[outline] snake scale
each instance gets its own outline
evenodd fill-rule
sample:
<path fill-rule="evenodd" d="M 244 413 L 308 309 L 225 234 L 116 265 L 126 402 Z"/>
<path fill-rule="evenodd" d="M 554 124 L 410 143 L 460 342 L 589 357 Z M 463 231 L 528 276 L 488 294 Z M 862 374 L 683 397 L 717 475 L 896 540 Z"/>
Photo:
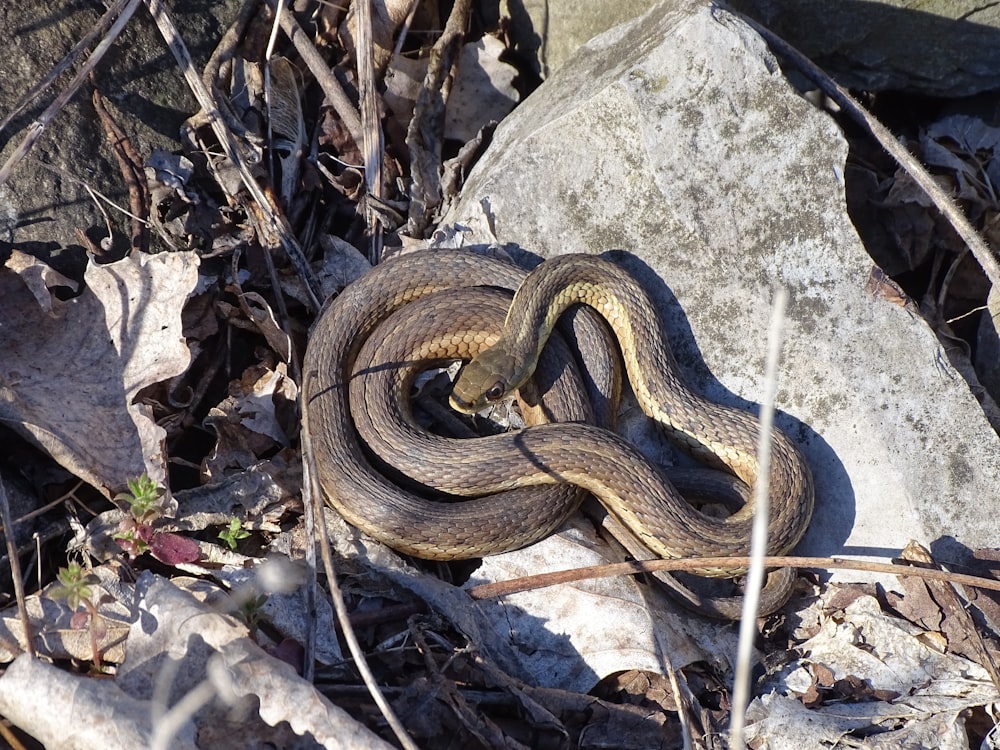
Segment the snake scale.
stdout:
<path fill-rule="evenodd" d="M 451 403 L 468 412 L 505 396 L 529 377 L 552 327 L 565 308 L 579 303 L 593 307 L 607 320 L 620 343 L 629 380 L 643 410 L 659 422 L 668 436 L 699 460 L 732 473 L 751 487 L 756 479 L 757 419 L 743 411 L 711 402 L 690 390 L 680 377 L 652 303 L 640 285 L 618 265 L 593 255 L 557 256 L 529 274 L 504 261 L 460 251 L 432 251 L 401 256 L 378 265 L 325 306 L 311 336 L 303 369 L 304 424 L 320 486 L 331 504 L 353 525 L 400 551 L 433 560 L 472 557 L 518 548 L 550 534 L 580 502 L 574 486 L 588 490 L 649 549 L 661 557 L 746 555 L 754 509 L 751 503 L 727 518 L 715 518 L 697 511 L 637 449 L 613 432 L 578 422 L 542 425 L 502 435 L 458 442 L 419 430 L 405 406 L 389 413 L 373 407 L 396 398 L 412 377 L 414 360 L 477 356 L 456 382 Z M 777 429 L 772 436 L 771 503 L 769 553 L 784 554 L 800 540 L 811 517 L 814 491 L 811 474 L 799 450 Z M 504 329 L 486 333 L 471 311 L 485 312 L 486 302 L 445 303 L 450 291 L 466 287 L 518 289 Z M 422 484 L 453 495 L 479 495 L 460 502 L 438 502 L 396 485 L 371 466 L 356 430 L 355 417 L 373 451 Z M 559 485 L 544 503 L 538 501 L 534 485 Z M 432 335 L 410 324 L 419 317 L 441 327 Z M 354 376 L 361 353 L 364 370 L 382 379 Z M 731 576 L 739 570 L 703 570 L 702 575 Z M 377 327 L 399 309 L 400 313 L 365 344 Z M 364 399 L 366 407 L 351 414 L 351 399 Z M 382 396 L 366 395 L 364 388 L 382 388 Z"/>

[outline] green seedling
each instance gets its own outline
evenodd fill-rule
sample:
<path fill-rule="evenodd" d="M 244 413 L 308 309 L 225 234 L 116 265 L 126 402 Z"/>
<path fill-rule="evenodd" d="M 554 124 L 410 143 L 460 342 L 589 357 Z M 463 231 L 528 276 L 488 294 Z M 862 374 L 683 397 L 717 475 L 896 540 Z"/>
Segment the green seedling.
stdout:
<path fill-rule="evenodd" d="M 81 630 L 88 628 L 93 662 L 96 670 L 101 671 L 102 657 L 98 642 L 108 633 L 105 622 L 93 600 L 93 591 L 92 587 L 100 583 L 99 577 L 91 573 L 86 573 L 79 564 L 72 562 L 66 567 L 59 570 L 57 574 L 58 584 L 51 587 L 46 595 L 55 600 L 64 599 L 74 612 L 70 622 L 72 628 Z M 86 609 L 76 612 L 82 605 Z"/>
<path fill-rule="evenodd" d="M 218 537 L 227 544 L 231 550 L 235 551 L 237 546 L 238 541 L 246 538 L 250 536 L 250 532 L 243 528 L 242 522 L 235 517 L 231 519 L 228 527 L 219 532 Z"/>
<path fill-rule="evenodd" d="M 197 543 L 193 540 L 168 532 L 155 530 L 154 526 L 164 515 L 166 492 L 145 474 L 137 478 L 128 480 L 128 492 L 118 494 L 115 498 L 119 505 L 127 508 L 129 516 L 122 520 L 113 538 L 132 560 L 147 551 L 161 561 L 170 565 L 197 560 L 200 553 Z"/>

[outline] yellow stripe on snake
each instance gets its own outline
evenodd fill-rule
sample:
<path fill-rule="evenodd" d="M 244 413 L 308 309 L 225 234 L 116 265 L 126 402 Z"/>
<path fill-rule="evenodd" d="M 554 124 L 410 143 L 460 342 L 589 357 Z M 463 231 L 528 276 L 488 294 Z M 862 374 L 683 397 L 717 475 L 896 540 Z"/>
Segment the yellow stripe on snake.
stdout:
<path fill-rule="evenodd" d="M 624 269 L 598 256 L 568 255 L 551 258 L 529 274 L 507 262 L 466 252 L 426 251 L 386 260 L 325 305 L 310 339 L 303 372 L 304 426 L 319 483 L 329 503 L 351 524 L 401 552 L 428 559 L 461 559 L 517 549 L 552 533 L 579 504 L 579 487 L 588 490 L 654 554 L 667 558 L 746 555 L 754 509 L 751 502 L 726 519 L 704 515 L 684 499 L 659 468 L 616 433 L 581 422 L 536 425 L 515 432 L 461 441 L 430 434 L 418 426 L 404 396 L 422 360 L 428 367 L 441 360 L 474 357 L 455 382 L 451 405 L 472 412 L 505 397 L 530 379 L 555 322 L 569 305 L 590 305 L 607 321 L 619 342 L 628 377 L 640 406 L 675 443 L 704 463 L 731 472 L 751 488 L 756 479 L 757 419 L 748 413 L 703 399 L 683 383 L 649 295 Z M 799 541 L 811 517 L 814 492 L 811 474 L 800 452 L 783 433 L 773 431 L 770 478 L 769 554 L 785 554 Z M 371 465 L 354 424 L 363 429 L 371 450 L 400 473 L 437 492 L 471 497 L 440 501 L 395 484 Z M 469 286 L 518 290 L 500 332 L 507 300 L 489 291 L 459 291 Z M 782 605 L 791 582 L 786 574 L 768 603 L 769 610 Z M 555 491 L 539 502 L 536 485 L 554 485 Z M 702 570 L 700 575 L 733 576 L 740 570 Z M 739 616 L 731 607 L 706 609 L 730 618 Z M 583 419 L 571 406 L 568 419 Z"/>

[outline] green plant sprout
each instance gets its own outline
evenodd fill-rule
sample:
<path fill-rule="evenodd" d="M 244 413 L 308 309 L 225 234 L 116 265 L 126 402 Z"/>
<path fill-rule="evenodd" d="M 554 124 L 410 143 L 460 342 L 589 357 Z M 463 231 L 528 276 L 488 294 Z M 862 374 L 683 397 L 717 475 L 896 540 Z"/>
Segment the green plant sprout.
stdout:
<path fill-rule="evenodd" d="M 93 591 L 91 587 L 100 583 L 100 579 L 92 573 L 86 573 L 78 563 L 72 561 L 66 568 L 60 568 L 57 574 L 58 584 L 51 587 L 46 595 L 53 600 L 65 599 L 69 608 L 75 611 L 70 623 L 72 628 L 78 629 L 88 628 L 93 662 L 96 670 L 101 671 L 102 657 L 98 641 L 107 634 L 107 627 L 93 600 Z M 81 605 L 85 607 L 85 611 L 77 612 Z"/>
<path fill-rule="evenodd" d="M 256 639 L 256 632 L 260 622 L 264 619 L 263 608 L 269 598 L 265 593 L 257 596 L 249 596 L 239 603 L 238 611 L 235 613 L 237 618 L 241 620 L 247 627 L 251 638 Z"/>
<path fill-rule="evenodd" d="M 235 551 L 239 540 L 244 539 L 250 536 L 250 532 L 243 528 L 243 524 L 239 519 L 234 517 L 230 521 L 228 527 L 219 532 L 218 537 L 226 543 L 231 550 Z"/>
<path fill-rule="evenodd" d="M 113 538 L 132 560 L 148 551 L 160 561 L 173 565 L 197 560 L 200 554 L 197 542 L 177 534 L 155 529 L 153 525 L 164 516 L 166 504 L 166 492 L 144 473 L 141 477 L 126 481 L 129 491 L 115 495 L 115 502 L 127 508 L 129 516 L 121 521 Z"/>
<path fill-rule="evenodd" d="M 129 492 L 118 493 L 115 497 L 115 502 L 128 505 L 130 513 L 135 521 L 140 524 L 148 524 L 163 516 L 163 505 L 161 501 L 165 493 L 146 473 L 135 479 L 128 479 L 127 484 Z"/>

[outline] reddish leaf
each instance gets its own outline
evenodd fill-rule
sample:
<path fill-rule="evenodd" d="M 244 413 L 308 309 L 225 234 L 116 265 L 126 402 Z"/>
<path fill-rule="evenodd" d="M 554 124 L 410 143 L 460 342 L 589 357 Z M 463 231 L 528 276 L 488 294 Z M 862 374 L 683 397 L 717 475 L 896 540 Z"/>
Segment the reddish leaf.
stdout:
<path fill-rule="evenodd" d="M 150 553 L 157 559 L 169 565 L 196 561 L 201 554 L 197 542 L 186 537 L 167 532 L 154 533 L 150 541 Z"/>

